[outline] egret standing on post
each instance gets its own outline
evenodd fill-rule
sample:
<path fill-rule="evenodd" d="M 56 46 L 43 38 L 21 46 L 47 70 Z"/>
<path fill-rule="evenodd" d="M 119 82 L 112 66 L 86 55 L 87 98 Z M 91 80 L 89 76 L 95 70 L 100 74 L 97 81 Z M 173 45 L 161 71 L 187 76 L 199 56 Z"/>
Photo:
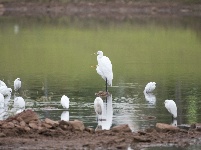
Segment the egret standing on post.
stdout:
<path fill-rule="evenodd" d="M 113 75 L 112 66 L 111 62 L 109 58 L 105 56 L 103 56 L 103 52 L 102 51 L 98 51 L 97 54 L 98 55 L 97 58 L 98 64 L 96 70 L 99 75 L 106 81 L 106 92 L 108 91 L 107 89 L 107 85 L 113 86 L 112 85 Z"/>

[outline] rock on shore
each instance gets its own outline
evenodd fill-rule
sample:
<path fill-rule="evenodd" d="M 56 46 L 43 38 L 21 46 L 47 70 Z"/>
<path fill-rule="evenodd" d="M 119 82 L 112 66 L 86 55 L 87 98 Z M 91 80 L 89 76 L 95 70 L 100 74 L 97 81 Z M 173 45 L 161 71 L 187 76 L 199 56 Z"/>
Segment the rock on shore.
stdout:
<path fill-rule="evenodd" d="M 22 145 L 29 149 L 33 144 L 37 145 L 36 148 L 45 148 L 46 146 L 50 146 L 50 142 L 56 150 L 57 149 L 65 145 L 66 149 L 71 148 L 79 149 L 86 148 L 93 149 L 97 147 L 102 148 L 109 149 L 126 149 L 130 145 L 131 148 L 136 149 L 142 148 L 144 146 L 156 144 L 171 144 L 183 147 L 193 144 L 197 141 L 194 139 L 199 139 L 201 136 L 200 123 L 193 124 L 189 129 L 182 129 L 166 124 L 161 123 L 157 123 L 155 128 L 144 129 L 144 131 L 132 132 L 128 125 L 124 124 L 112 127 L 111 130 L 96 130 L 96 131 L 92 128 L 85 127 L 82 121 L 77 120 L 71 121 L 55 121 L 48 118 L 40 120 L 37 114 L 31 110 L 26 110 L 14 116 L 0 122 L 0 137 L 5 139 L 1 143 L 0 148 L 8 148 L 7 145 L 8 144 L 14 147 L 17 146 L 17 141 L 26 139 L 27 143 Z M 33 137 L 35 140 L 31 140 Z"/>

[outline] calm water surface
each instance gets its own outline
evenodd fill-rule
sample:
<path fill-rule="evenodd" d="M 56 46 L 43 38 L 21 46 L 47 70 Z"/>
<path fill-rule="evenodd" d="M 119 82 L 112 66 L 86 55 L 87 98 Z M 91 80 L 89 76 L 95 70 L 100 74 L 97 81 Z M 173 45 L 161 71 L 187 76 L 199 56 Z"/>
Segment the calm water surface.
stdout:
<path fill-rule="evenodd" d="M 188 124 L 196 122 L 201 122 L 201 62 L 201 34 L 200 30 L 201 24 L 198 18 L 148 18 L 127 20 L 119 22 L 108 20 L 82 20 L 69 18 L 65 18 L 54 19 L 46 17 L 38 18 L 29 18 L 23 17 L 19 18 L 3 17 L 0 20 L 0 69 L 0 79 L 13 89 L 13 82 L 15 78 L 20 77 L 22 81 L 22 88 L 19 94 L 26 100 L 26 108 L 32 109 L 38 113 L 41 119 L 48 118 L 56 120 L 63 118 L 70 120 L 78 119 L 83 121 L 86 126 L 95 128 L 100 124 L 104 129 L 108 129 L 112 126 L 122 124 L 128 124 L 133 131 L 155 126 L 155 123 L 159 122 L 171 124 L 171 116 L 165 108 L 164 103 L 164 99 L 173 99 L 177 103 L 178 109 L 178 115 L 177 124 Z M 106 120 L 105 122 L 97 122 L 93 104 L 95 97 L 95 93 L 105 89 L 103 79 L 97 74 L 95 69 L 89 66 L 97 65 L 96 56 L 91 54 L 101 49 L 107 57 L 112 61 L 114 74 L 113 87 L 108 88 L 111 95 L 105 106 L 104 116 Z M 155 81 L 158 85 L 152 95 L 143 95 L 144 86 L 151 81 Z M 65 94 L 70 98 L 70 106 L 69 110 L 64 110 L 60 104 L 60 97 Z M 148 119 L 150 115 L 157 119 Z M 12 100 L 13 100 L 15 92 L 12 92 Z"/>

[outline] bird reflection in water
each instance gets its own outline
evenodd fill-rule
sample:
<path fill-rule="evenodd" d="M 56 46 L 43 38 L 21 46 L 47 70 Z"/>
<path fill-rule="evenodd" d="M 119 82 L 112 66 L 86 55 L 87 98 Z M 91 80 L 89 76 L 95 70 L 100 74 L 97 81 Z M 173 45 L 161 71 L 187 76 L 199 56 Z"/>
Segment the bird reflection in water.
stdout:
<path fill-rule="evenodd" d="M 63 111 L 61 115 L 61 120 L 65 121 L 69 121 L 69 111 Z"/>
<path fill-rule="evenodd" d="M 144 92 L 144 95 L 147 102 L 148 100 L 149 104 L 154 105 L 155 105 L 156 101 L 156 98 L 154 94 L 152 93 L 148 93 Z"/>
<path fill-rule="evenodd" d="M 103 111 L 100 120 L 98 117 L 97 124 L 98 122 L 96 129 L 94 130 L 109 130 L 112 125 L 113 114 L 112 99 L 112 94 L 111 94 L 107 97 L 107 101 L 105 102 L 104 103 Z"/>

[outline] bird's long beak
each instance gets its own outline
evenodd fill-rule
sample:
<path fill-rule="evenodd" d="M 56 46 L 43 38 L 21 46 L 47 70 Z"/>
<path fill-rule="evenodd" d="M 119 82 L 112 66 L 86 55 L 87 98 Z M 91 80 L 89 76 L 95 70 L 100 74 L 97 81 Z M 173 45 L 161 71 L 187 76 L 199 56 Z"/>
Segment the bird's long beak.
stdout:
<path fill-rule="evenodd" d="M 92 53 L 94 54 L 90 54 L 93 55 L 97 55 L 97 53 Z"/>
<path fill-rule="evenodd" d="M 95 68 L 97 66 L 95 65 L 93 66 L 92 64 L 91 68 Z"/>

